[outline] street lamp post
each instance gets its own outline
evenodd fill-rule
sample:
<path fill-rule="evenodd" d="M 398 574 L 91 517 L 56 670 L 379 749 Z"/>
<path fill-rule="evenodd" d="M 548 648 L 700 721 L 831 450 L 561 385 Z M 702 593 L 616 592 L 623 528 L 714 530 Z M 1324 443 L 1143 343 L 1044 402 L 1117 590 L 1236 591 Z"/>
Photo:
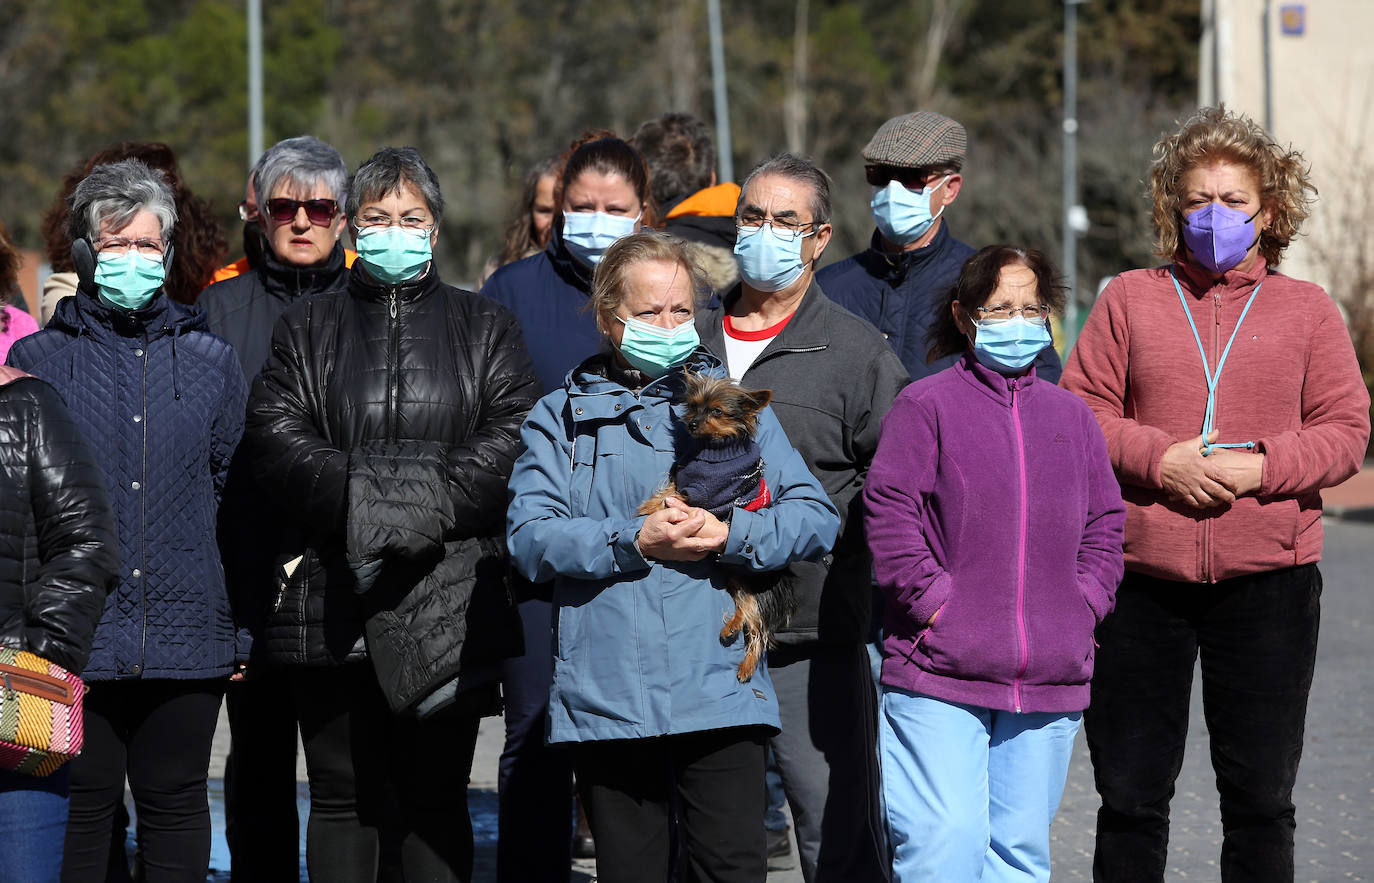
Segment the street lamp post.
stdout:
<path fill-rule="evenodd" d="M 731 138 L 720 5 L 719 0 L 708 0 L 708 24 L 711 54 L 718 163 L 718 177 L 721 182 L 734 180 Z"/>
<path fill-rule="evenodd" d="M 263 116 L 263 84 L 261 0 L 248 0 L 247 5 L 248 55 L 249 139 L 248 148 L 250 169 L 264 150 Z"/>
<path fill-rule="evenodd" d="M 1086 211 L 1078 202 L 1076 143 L 1078 124 L 1076 116 L 1077 88 L 1077 6 L 1087 0 L 1064 0 L 1064 31 L 1063 206 L 1063 242 L 1062 265 L 1067 293 L 1064 321 L 1065 353 L 1071 348 L 1077 335 L 1079 308 L 1077 290 L 1077 237 L 1087 230 Z"/>

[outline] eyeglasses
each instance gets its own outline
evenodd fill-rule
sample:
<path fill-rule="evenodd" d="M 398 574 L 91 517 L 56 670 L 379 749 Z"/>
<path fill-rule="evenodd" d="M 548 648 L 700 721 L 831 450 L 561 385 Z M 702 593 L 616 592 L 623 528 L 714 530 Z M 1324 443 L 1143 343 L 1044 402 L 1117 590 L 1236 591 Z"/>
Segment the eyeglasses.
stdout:
<path fill-rule="evenodd" d="M 241 201 L 237 207 L 239 216 L 242 221 L 247 222 L 257 220 L 259 216 L 259 213 L 256 205 L 247 201 Z"/>
<path fill-rule="evenodd" d="M 422 216 L 408 215 L 398 219 L 382 214 L 369 214 L 354 218 L 353 225 L 359 231 L 385 228 L 393 226 L 400 226 L 404 231 L 427 235 L 433 230 L 434 224 L 429 218 Z"/>
<path fill-rule="evenodd" d="M 979 307 L 975 308 L 980 320 L 994 323 L 1007 321 L 1017 315 L 1021 315 L 1025 320 L 1034 324 L 1044 324 L 1050 313 L 1050 307 L 1044 304 L 1032 304 L 1019 307 L 1012 307 L 1005 305 L 990 307 Z"/>
<path fill-rule="evenodd" d="M 756 215 L 747 215 L 737 219 L 737 236 L 751 236 L 757 234 L 766 226 L 771 227 L 774 233 L 780 240 L 789 242 L 815 234 L 814 222 L 800 222 L 786 219 L 768 218 Z M 808 226 L 814 229 L 807 231 Z"/>
<path fill-rule="evenodd" d="M 285 223 L 292 221 L 296 216 L 299 209 L 303 207 L 310 223 L 319 226 L 328 226 L 333 220 L 338 210 L 337 202 L 332 199 L 313 199 L 304 201 L 284 198 L 273 198 L 266 202 L 267 213 L 274 222 Z"/>
<path fill-rule="evenodd" d="M 911 168 L 883 165 L 865 165 L 866 180 L 871 186 L 885 187 L 894 179 L 910 190 L 917 191 L 922 190 L 934 179 L 952 173 L 941 169 L 927 168 Z"/>
<path fill-rule="evenodd" d="M 149 257 L 160 258 L 165 252 L 166 242 L 160 239 L 142 238 L 132 240 L 124 237 L 112 236 L 97 240 L 92 243 L 95 251 L 99 254 L 121 255 L 126 253 L 132 248 L 138 253 Z"/>

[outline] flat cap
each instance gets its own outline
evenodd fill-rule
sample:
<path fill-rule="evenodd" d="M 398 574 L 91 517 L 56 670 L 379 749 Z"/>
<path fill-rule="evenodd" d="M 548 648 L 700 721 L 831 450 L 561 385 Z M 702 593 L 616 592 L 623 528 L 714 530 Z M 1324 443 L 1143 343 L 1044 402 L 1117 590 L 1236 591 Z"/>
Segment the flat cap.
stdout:
<path fill-rule="evenodd" d="M 965 128 L 956 121 L 932 111 L 920 111 L 888 119 L 876 132 L 861 152 L 866 163 L 913 168 L 946 165 L 961 167 L 966 154 L 967 138 Z"/>

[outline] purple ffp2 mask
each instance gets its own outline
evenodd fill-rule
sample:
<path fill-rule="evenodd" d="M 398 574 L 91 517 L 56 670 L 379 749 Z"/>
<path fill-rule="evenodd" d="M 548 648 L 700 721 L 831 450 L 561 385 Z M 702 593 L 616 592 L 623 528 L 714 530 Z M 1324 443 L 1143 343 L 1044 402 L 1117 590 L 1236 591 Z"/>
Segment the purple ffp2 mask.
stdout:
<path fill-rule="evenodd" d="M 1253 222 L 1259 211 L 1247 217 L 1242 211 L 1216 203 L 1210 203 L 1203 208 L 1184 217 L 1183 237 L 1188 250 L 1199 264 L 1217 274 L 1225 273 L 1240 263 L 1259 236 Z"/>

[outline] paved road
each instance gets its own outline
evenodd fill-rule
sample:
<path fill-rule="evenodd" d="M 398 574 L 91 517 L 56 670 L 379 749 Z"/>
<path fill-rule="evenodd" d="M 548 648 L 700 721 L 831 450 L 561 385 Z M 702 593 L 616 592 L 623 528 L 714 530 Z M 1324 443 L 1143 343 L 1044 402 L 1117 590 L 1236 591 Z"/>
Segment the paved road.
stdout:
<path fill-rule="evenodd" d="M 1298 781 L 1297 880 L 1303 883 L 1374 880 L 1374 699 L 1374 585 L 1374 523 L 1326 520 L 1323 621 L 1318 664 L 1308 717 L 1306 747 Z M 1200 708 L 1200 692 L 1195 688 L 1193 722 L 1186 759 L 1174 801 L 1169 873 L 1170 880 L 1217 880 L 1221 833 Z M 1059 815 L 1051 832 L 1055 879 L 1089 879 L 1096 801 L 1086 750 L 1080 735 Z M 479 740 L 470 795 L 478 841 L 477 882 L 494 881 L 495 805 L 495 772 L 501 744 L 500 719 L 486 721 Z M 221 776 L 227 730 L 221 721 L 212 776 Z M 802 883 L 796 868 L 770 873 L 768 883 Z M 575 883 L 593 880 L 594 862 L 578 862 Z M 219 825 L 216 832 L 216 868 L 228 868 Z"/>

